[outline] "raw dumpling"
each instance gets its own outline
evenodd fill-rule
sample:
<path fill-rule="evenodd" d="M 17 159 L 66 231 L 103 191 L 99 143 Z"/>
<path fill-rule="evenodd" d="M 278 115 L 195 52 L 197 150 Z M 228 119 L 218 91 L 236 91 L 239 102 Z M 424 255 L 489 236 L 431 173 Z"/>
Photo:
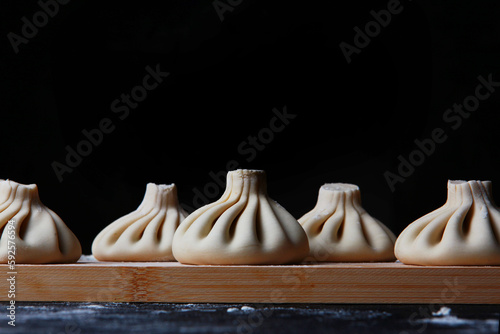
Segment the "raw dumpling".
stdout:
<path fill-rule="evenodd" d="M 175 261 L 172 252 L 172 239 L 176 229 L 187 214 L 180 206 L 177 197 L 177 189 L 175 184 L 165 185 L 157 185 L 153 183 L 148 183 L 143 201 L 137 209 L 113 222 L 101 231 L 94 240 L 92 247 L 93 256 L 97 259 L 103 261 Z"/>
<path fill-rule="evenodd" d="M 447 202 L 441 207 L 410 224 L 399 236 L 396 242 L 395 251 L 397 258 L 405 264 L 430 265 L 500 265 L 500 211 L 493 201 L 490 181 L 448 181 L 448 195 Z"/>
<path fill-rule="evenodd" d="M 8 180 L 0 180 L 0 263 L 8 263 L 9 248 L 15 243 L 15 263 L 35 264 L 40 263 L 56 263 L 75 262 L 80 258 L 82 251 L 79 240 L 65 224 L 58 215 L 41 203 L 36 184 L 24 185 Z"/>
<path fill-rule="evenodd" d="M 220 199 L 213 203 L 203 206 L 191 214 L 181 223 L 174 236 L 173 249 L 174 256 L 179 262 L 191 264 L 282 264 L 299 262 L 307 256 L 309 251 L 307 236 L 295 218 L 276 202 L 269 198 L 267 194 L 265 172 L 258 170 L 237 170 L 227 173 L 227 179 L 226 190 Z"/>
<path fill-rule="evenodd" d="M 318 261 L 356 262 L 371 261 L 395 261 L 394 250 L 395 235 L 382 223 L 368 214 L 361 206 L 360 193 L 358 186 L 350 184 L 333 183 L 324 185 L 320 188 L 316 205 L 312 210 L 301 217 L 299 221 L 309 237 L 310 253 L 311 257 Z"/>

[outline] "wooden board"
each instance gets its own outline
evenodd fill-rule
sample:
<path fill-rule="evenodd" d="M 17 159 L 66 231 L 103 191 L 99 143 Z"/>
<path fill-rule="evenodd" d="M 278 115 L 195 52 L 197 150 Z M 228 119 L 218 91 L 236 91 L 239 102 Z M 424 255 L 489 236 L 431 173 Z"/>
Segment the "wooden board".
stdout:
<path fill-rule="evenodd" d="M 446 304 L 462 303 L 485 304 L 500 304 L 500 267 L 428 266 L 410 266 L 399 263 L 330 263 L 278 266 L 206 266 L 183 265 L 176 262 L 166 263 L 154 263 L 81 262 L 72 264 L 16 265 L 15 301 L 75 301 L 98 302 L 168 302 L 191 303 L 207 302 L 214 303 L 264 303 L 268 304 L 283 303 L 423 303 Z M 0 279 L 0 301 L 7 301 L 8 283 L 5 279 Z M 8 278 L 8 265 L 0 265 L 0 271 Z"/>

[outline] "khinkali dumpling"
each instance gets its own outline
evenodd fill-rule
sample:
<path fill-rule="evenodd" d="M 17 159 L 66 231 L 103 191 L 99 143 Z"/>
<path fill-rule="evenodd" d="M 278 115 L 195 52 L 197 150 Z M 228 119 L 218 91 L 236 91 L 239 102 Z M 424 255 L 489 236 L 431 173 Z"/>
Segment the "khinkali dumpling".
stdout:
<path fill-rule="evenodd" d="M 82 251 L 80 243 L 77 238 L 56 213 L 46 207 L 39 199 L 37 184 L 25 185 L 9 180 L 0 180 L 0 263 L 8 263 L 8 255 L 14 255 L 15 263 L 35 264 L 40 263 L 56 263 L 75 262 L 80 258 Z M 15 243 L 15 254 L 8 252 Z"/>
<path fill-rule="evenodd" d="M 172 239 L 175 231 L 179 224 L 188 214 L 180 207 L 177 196 L 177 189 L 175 184 L 165 185 L 159 185 L 152 183 L 148 183 L 143 201 L 136 210 L 114 221 L 100 232 L 96 237 L 92 246 L 92 252 L 95 258 L 102 261 L 175 261 L 172 252 Z"/>
<path fill-rule="evenodd" d="M 173 249 L 174 256 L 179 262 L 191 264 L 283 264 L 301 262 L 308 254 L 309 250 L 307 237 L 302 228 L 295 218 L 277 203 L 268 197 L 266 186 L 265 172 L 258 170 L 240 170 L 228 172 L 226 189 L 221 198 L 213 203 L 201 207 L 186 218 L 178 228 L 174 236 Z"/>
<path fill-rule="evenodd" d="M 394 250 L 395 235 L 382 223 L 368 214 L 361 206 L 360 192 L 358 186 L 350 184 L 334 183 L 323 185 L 319 191 L 317 203 L 314 208 L 298 220 L 308 235 L 310 248 L 310 254 L 316 261 L 358 262 L 369 261 L 395 261 Z"/>
<path fill-rule="evenodd" d="M 443 206 L 411 223 L 399 236 L 396 242 L 395 251 L 397 258 L 405 264 L 430 265 L 500 265 L 500 211 L 493 201 L 490 181 L 448 181 L 448 196 L 447 201 Z"/>

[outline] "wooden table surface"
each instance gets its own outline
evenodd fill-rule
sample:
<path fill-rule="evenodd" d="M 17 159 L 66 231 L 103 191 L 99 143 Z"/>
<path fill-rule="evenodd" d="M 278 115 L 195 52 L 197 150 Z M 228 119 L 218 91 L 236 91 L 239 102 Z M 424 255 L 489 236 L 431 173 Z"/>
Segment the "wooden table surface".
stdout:
<path fill-rule="evenodd" d="M 197 303 L 355 303 L 380 303 L 487 304 L 500 304 L 500 267 L 474 266 L 410 266 L 399 263 L 328 263 L 293 265 L 237 266 L 184 265 L 177 262 L 85 262 L 72 264 L 16 265 L 16 301 L 144 302 Z M 8 291 L 9 282 L 0 279 L 0 291 Z M 9 301 L 7 293 L 0 293 L 0 301 Z M 7 265 L 0 265 L 0 272 L 9 272 Z"/>

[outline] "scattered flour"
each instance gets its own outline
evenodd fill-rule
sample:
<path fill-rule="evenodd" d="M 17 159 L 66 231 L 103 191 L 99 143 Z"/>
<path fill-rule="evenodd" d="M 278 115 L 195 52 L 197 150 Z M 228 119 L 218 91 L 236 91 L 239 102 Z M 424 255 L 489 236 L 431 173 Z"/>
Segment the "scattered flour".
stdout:
<path fill-rule="evenodd" d="M 432 315 L 435 316 L 443 317 L 444 316 L 450 316 L 451 312 L 451 309 L 447 307 L 443 306 L 436 312 L 432 312 Z"/>
<path fill-rule="evenodd" d="M 481 218 L 485 219 L 488 218 L 489 213 L 487 207 L 485 206 L 483 206 L 480 212 Z"/>
<path fill-rule="evenodd" d="M 93 255 L 81 255 L 80 260 L 79 258 L 78 262 L 97 262 L 97 261 Z"/>
<path fill-rule="evenodd" d="M 246 306 L 242 306 L 241 309 L 241 311 L 248 312 L 249 312 L 256 310 L 252 307 Z"/>
<path fill-rule="evenodd" d="M 451 309 L 447 307 L 443 306 L 436 312 L 432 312 L 432 318 L 419 319 L 418 322 L 424 323 L 435 324 L 443 326 L 457 327 L 462 326 L 475 326 L 481 322 L 487 326 L 493 329 L 498 325 L 498 321 L 493 319 L 482 320 L 466 319 L 451 315 Z"/>
<path fill-rule="evenodd" d="M 241 306 L 241 309 L 240 309 L 236 307 L 231 307 L 227 309 L 227 312 L 230 313 L 242 311 L 243 312 L 250 312 L 255 311 L 255 308 L 248 306 Z"/>
<path fill-rule="evenodd" d="M 471 319 L 457 318 L 459 317 L 453 316 L 447 315 L 447 316 L 419 319 L 418 322 L 424 323 L 435 324 L 443 326 L 456 327 L 464 326 L 468 326 L 475 327 L 479 325 L 485 326 L 493 331 L 498 331 L 499 321 L 496 319 L 477 320 Z"/>

